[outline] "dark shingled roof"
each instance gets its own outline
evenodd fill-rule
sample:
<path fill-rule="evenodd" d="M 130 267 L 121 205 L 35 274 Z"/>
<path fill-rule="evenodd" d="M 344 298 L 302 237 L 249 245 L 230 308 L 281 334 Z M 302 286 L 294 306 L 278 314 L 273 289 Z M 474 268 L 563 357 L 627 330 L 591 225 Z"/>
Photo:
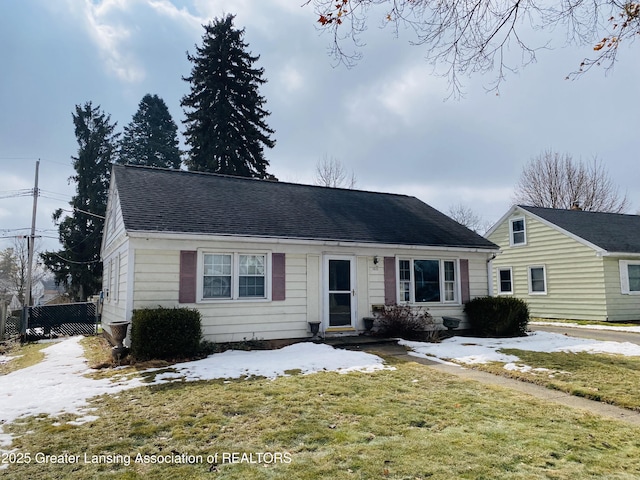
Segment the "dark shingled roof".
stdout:
<path fill-rule="evenodd" d="M 417 199 L 409 196 L 313 186 L 201 173 L 141 167 L 115 165 L 113 169 L 126 229 L 130 231 L 139 231 L 184 233 L 360 242 L 373 243 L 498 249 L 494 244 Z"/>
<path fill-rule="evenodd" d="M 524 206 L 520 205 L 521 208 L 609 252 L 630 253 L 640 253 L 640 216 L 634 215 L 621 214 L 575 210 L 558 209 Z"/>

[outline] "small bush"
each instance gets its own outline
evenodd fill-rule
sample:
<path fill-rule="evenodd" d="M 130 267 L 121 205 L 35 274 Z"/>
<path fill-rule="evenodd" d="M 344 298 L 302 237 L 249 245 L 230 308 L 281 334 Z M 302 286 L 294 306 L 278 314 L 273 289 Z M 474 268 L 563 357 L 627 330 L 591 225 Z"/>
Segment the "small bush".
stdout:
<path fill-rule="evenodd" d="M 382 336 L 391 337 L 399 337 L 408 340 L 437 340 L 437 332 L 434 327 L 434 321 L 432 317 L 428 312 L 418 308 L 402 304 L 388 304 L 380 311 L 376 312 L 378 323 L 378 329 L 377 333 Z"/>
<path fill-rule="evenodd" d="M 201 316 L 198 310 L 183 308 L 160 308 L 152 308 L 138 309 L 133 311 L 131 331 L 131 355 L 137 360 L 191 358 L 199 354 L 201 342 Z"/>
<path fill-rule="evenodd" d="M 508 337 L 525 336 L 529 320 L 529 310 L 526 302 L 520 299 L 512 297 L 480 297 L 472 300 L 465 305 L 465 310 L 474 333 L 479 336 L 486 337 Z"/>

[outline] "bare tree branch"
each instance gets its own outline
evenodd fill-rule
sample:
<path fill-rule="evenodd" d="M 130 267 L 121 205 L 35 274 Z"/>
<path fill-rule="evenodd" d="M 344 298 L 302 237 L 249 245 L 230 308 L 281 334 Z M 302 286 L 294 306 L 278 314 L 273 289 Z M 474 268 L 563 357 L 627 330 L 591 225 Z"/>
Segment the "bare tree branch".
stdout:
<path fill-rule="evenodd" d="M 577 204 L 582 210 L 621 213 L 627 211 L 630 205 L 626 195 L 620 196 L 618 189 L 609 176 L 607 170 L 599 159 L 595 158 L 590 163 L 574 162 L 570 155 L 550 151 L 546 151 L 533 159 L 524 167 L 517 185 L 514 199 L 516 203 L 530 206 L 567 209 Z"/>
<path fill-rule="evenodd" d="M 15 295 L 20 303 L 24 305 L 28 273 L 28 238 L 14 238 L 13 246 L 0 251 L 0 296 Z M 35 260 L 36 256 L 34 254 L 34 259 L 31 278 L 31 285 L 33 285 L 43 278 L 45 273 L 42 267 Z M 38 250 L 38 241 L 33 249 Z"/>
<path fill-rule="evenodd" d="M 488 222 L 485 221 L 469 207 L 461 203 L 450 205 L 448 212 L 448 216 L 454 220 L 481 235 L 485 233 L 491 226 Z"/>
<path fill-rule="evenodd" d="M 351 189 L 355 188 L 357 181 L 353 171 L 347 172 L 342 163 L 337 159 L 333 157 L 329 157 L 325 154 L 321 160 L 316 164 L 316 171 L 315 184 L 320 186 Z"/>
<path fill-rule="evenodd" d="M 525 65 L 536 60 L 536 52 L 548 45 L 531 45 L 522 34 L 528 29 L 551 30 L 559 26 L 566 28 L 567 42 L 582 45 L 593 45 L 596 57 L 582 61 L 578 70 L 569 75 L 574 78 L 595 65 L 603 65 L 609 69 L 615 62 L 617 49 L 621 42 L 634 40 L 640 33 L 640 3 L 636 1 L 622 3 L 617 0 L 561 0 L 558 4 L 537 0 L 307 0 L 303 5 L 313 4 L 320 30 L 329 31 L 332 37 L 331 53 L 337 61 L 352 67 L 360 58 L 361 36 L 367 28 L 369 15 L 379 15 L 383 25 L 390 25 L 397 37 L 401 29 L 410 29 L 415 36 L 412 44 L 425 46 L 426 59 L 436 67 L 444 67 L 443 75 L 448 77 L 452 96 L 457 97 L 462 94 L 459 76 L 474 73 L 496 72 L 492 89 L 497 90 L 506 72 L 516 70 L 519 65 L 507 64 L 505 52 L 515 47 L 521 51 L 521 65 Z M 352 42 L 354 53 L 345 53 L 344 42 Z"/>

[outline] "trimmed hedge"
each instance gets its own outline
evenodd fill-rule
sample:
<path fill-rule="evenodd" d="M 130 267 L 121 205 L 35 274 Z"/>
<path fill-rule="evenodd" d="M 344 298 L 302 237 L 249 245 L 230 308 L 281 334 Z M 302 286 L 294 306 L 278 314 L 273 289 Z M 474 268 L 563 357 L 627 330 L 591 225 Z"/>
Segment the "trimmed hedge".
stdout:
<path fill-rule="evenodd" d="M 512 297 L 480 297 L 472 300 L 465 305 L 465 312 L 467 316 L 475 335 L 483 337 L 507 337 L 526 336 L 526 332 L 529 320 L 529 311 L 528 306 L 525 301 Z"/>
<path fill-rule="evenodd" d="M 201 342 L 201 316 L 199 310 L 184 308 L 167 308 L 160 307 L 133 310 L 131 333 L 131 355 L 138 360 L 190 358 L 198 354 Z"/>

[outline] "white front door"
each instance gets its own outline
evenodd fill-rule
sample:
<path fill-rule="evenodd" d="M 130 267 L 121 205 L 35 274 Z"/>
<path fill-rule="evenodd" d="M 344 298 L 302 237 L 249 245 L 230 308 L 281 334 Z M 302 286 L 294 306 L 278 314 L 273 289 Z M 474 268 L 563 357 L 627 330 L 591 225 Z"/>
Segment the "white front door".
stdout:
<path fill-rule="evenodd" d="M 325 256 L 324 274 L 325 293 L 324 298 L 324 320 L 325 329 L 338 328 L 353 328 L 355 324 L 356 313 L 355 308 L 356 303 L 355 298 L 356 293 L 355 288 L 355 258 L 350 256 Z"/>

